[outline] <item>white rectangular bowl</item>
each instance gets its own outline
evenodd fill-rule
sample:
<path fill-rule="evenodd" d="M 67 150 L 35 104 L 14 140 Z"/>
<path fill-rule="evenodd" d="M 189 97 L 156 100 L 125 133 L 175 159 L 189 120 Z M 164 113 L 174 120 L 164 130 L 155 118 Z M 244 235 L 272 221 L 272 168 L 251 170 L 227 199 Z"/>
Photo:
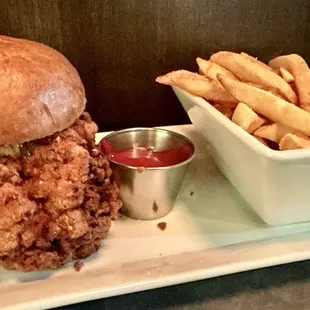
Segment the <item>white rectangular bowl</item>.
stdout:
<path fill-rule="evenodd" d="M 196 130 L 208 141 L 213 158 L 217 166 L 261 218 L 270 225 L 283 225 L 306 221 L 310 221 L 310 150 L 277 151 L 268 148 L 230 120 L 203 99 L 192 95 L 177 87 L 172 88 L 188 115 Z"/>

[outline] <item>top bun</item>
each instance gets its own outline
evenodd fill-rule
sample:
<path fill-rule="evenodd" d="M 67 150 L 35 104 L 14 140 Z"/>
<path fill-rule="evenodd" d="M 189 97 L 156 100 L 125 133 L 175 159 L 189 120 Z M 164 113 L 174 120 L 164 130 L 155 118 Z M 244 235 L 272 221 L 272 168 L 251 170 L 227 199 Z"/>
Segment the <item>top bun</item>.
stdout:
<path fill-rule="evenodd" d="M 77 71 L 64 56 L 55 50 L 43 44 L 23 39 L 12 38 L 5 36 L 0 36 L 0 145 L 9 144 L 19 144 L 24 142 L 42 138 L 63 130 L 73 124 L 80 116 L 84 110 L 86 102 L 84 86 Z"/>

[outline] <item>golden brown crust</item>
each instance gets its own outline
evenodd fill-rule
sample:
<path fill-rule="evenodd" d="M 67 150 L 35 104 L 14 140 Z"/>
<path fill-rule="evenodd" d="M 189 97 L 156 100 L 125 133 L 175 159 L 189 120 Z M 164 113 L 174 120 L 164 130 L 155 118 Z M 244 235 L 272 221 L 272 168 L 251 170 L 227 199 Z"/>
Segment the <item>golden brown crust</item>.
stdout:
<path fill-rule="evenodd" d="M 118 197 L 119 192 L 118 188 L 111 178 L 112 171 L 106 156 L 102 155 L 95 143 L 95 135 L 98 129 L 87 113 L 83 113 L 81 117 L 71 126 L 65 130 L 49 137 L 31 142 L 32 147 L 27 156 L 0 157 L 0 266 L 10 269 L 20 269 L 28 271 L 57 268 L 74 259 L 84 259 L 99 249 L 102 240 L 106 237 L 111 225 L 111 220 L 116 219 L 122 204 Z"/>
<path fill-rule="evenodd" d="M 4 36 L 0 36 L 0 108 L 1 112 L 0 129 L 0 145 L 5 144 L 16 144 L 45 137 L 71 126 L 82 113 L 85 108 L 86 99 L 84 87 L 77 71 L 64 56 L 55 50 L 45 45 L 32 41 Z"/>

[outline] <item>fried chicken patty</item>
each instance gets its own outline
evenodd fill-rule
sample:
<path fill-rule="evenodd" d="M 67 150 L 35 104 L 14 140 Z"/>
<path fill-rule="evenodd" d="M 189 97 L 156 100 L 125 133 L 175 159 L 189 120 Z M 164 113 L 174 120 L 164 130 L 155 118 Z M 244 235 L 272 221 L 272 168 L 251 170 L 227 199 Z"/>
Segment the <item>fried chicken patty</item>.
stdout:
<path fill-rule="evenodd" d="M 82 259 L 88 257 L 100 247 L 101 241 L 107 234 L 111 225 L 111 221 L 117 218 L 121 203 L 118 199 L 118 188 L 110 179 L 112 173 L 107 158 L 101 154 L 95 143 L 95 133 L 99 130 L 88 114 L 84 113 L 71 127 L 50 137 L 24 144 L 17 156 L 0 156 L 0 265 L 10 269 L 21 269 L 25 271 L 30 271 L 50 268 L 54 269 L 73 259 Z"/>

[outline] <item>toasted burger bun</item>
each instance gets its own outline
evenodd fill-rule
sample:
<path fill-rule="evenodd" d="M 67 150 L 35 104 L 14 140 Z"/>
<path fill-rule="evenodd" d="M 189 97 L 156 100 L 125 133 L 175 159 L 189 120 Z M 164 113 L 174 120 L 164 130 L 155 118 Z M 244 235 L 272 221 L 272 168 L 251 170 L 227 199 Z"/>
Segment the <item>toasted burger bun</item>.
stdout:
<path fill-rule="evenodd" d="M 85 108 L 86 99 L 84 87 L 77 71 L 64 56 L 55 50 L 45 45 L 32 41 L 4 36 L 0 36 L 0 145 L 9 144 L 19 144 L 51 135 L 72 125 L 75 121 L 82 113 Z"/>

